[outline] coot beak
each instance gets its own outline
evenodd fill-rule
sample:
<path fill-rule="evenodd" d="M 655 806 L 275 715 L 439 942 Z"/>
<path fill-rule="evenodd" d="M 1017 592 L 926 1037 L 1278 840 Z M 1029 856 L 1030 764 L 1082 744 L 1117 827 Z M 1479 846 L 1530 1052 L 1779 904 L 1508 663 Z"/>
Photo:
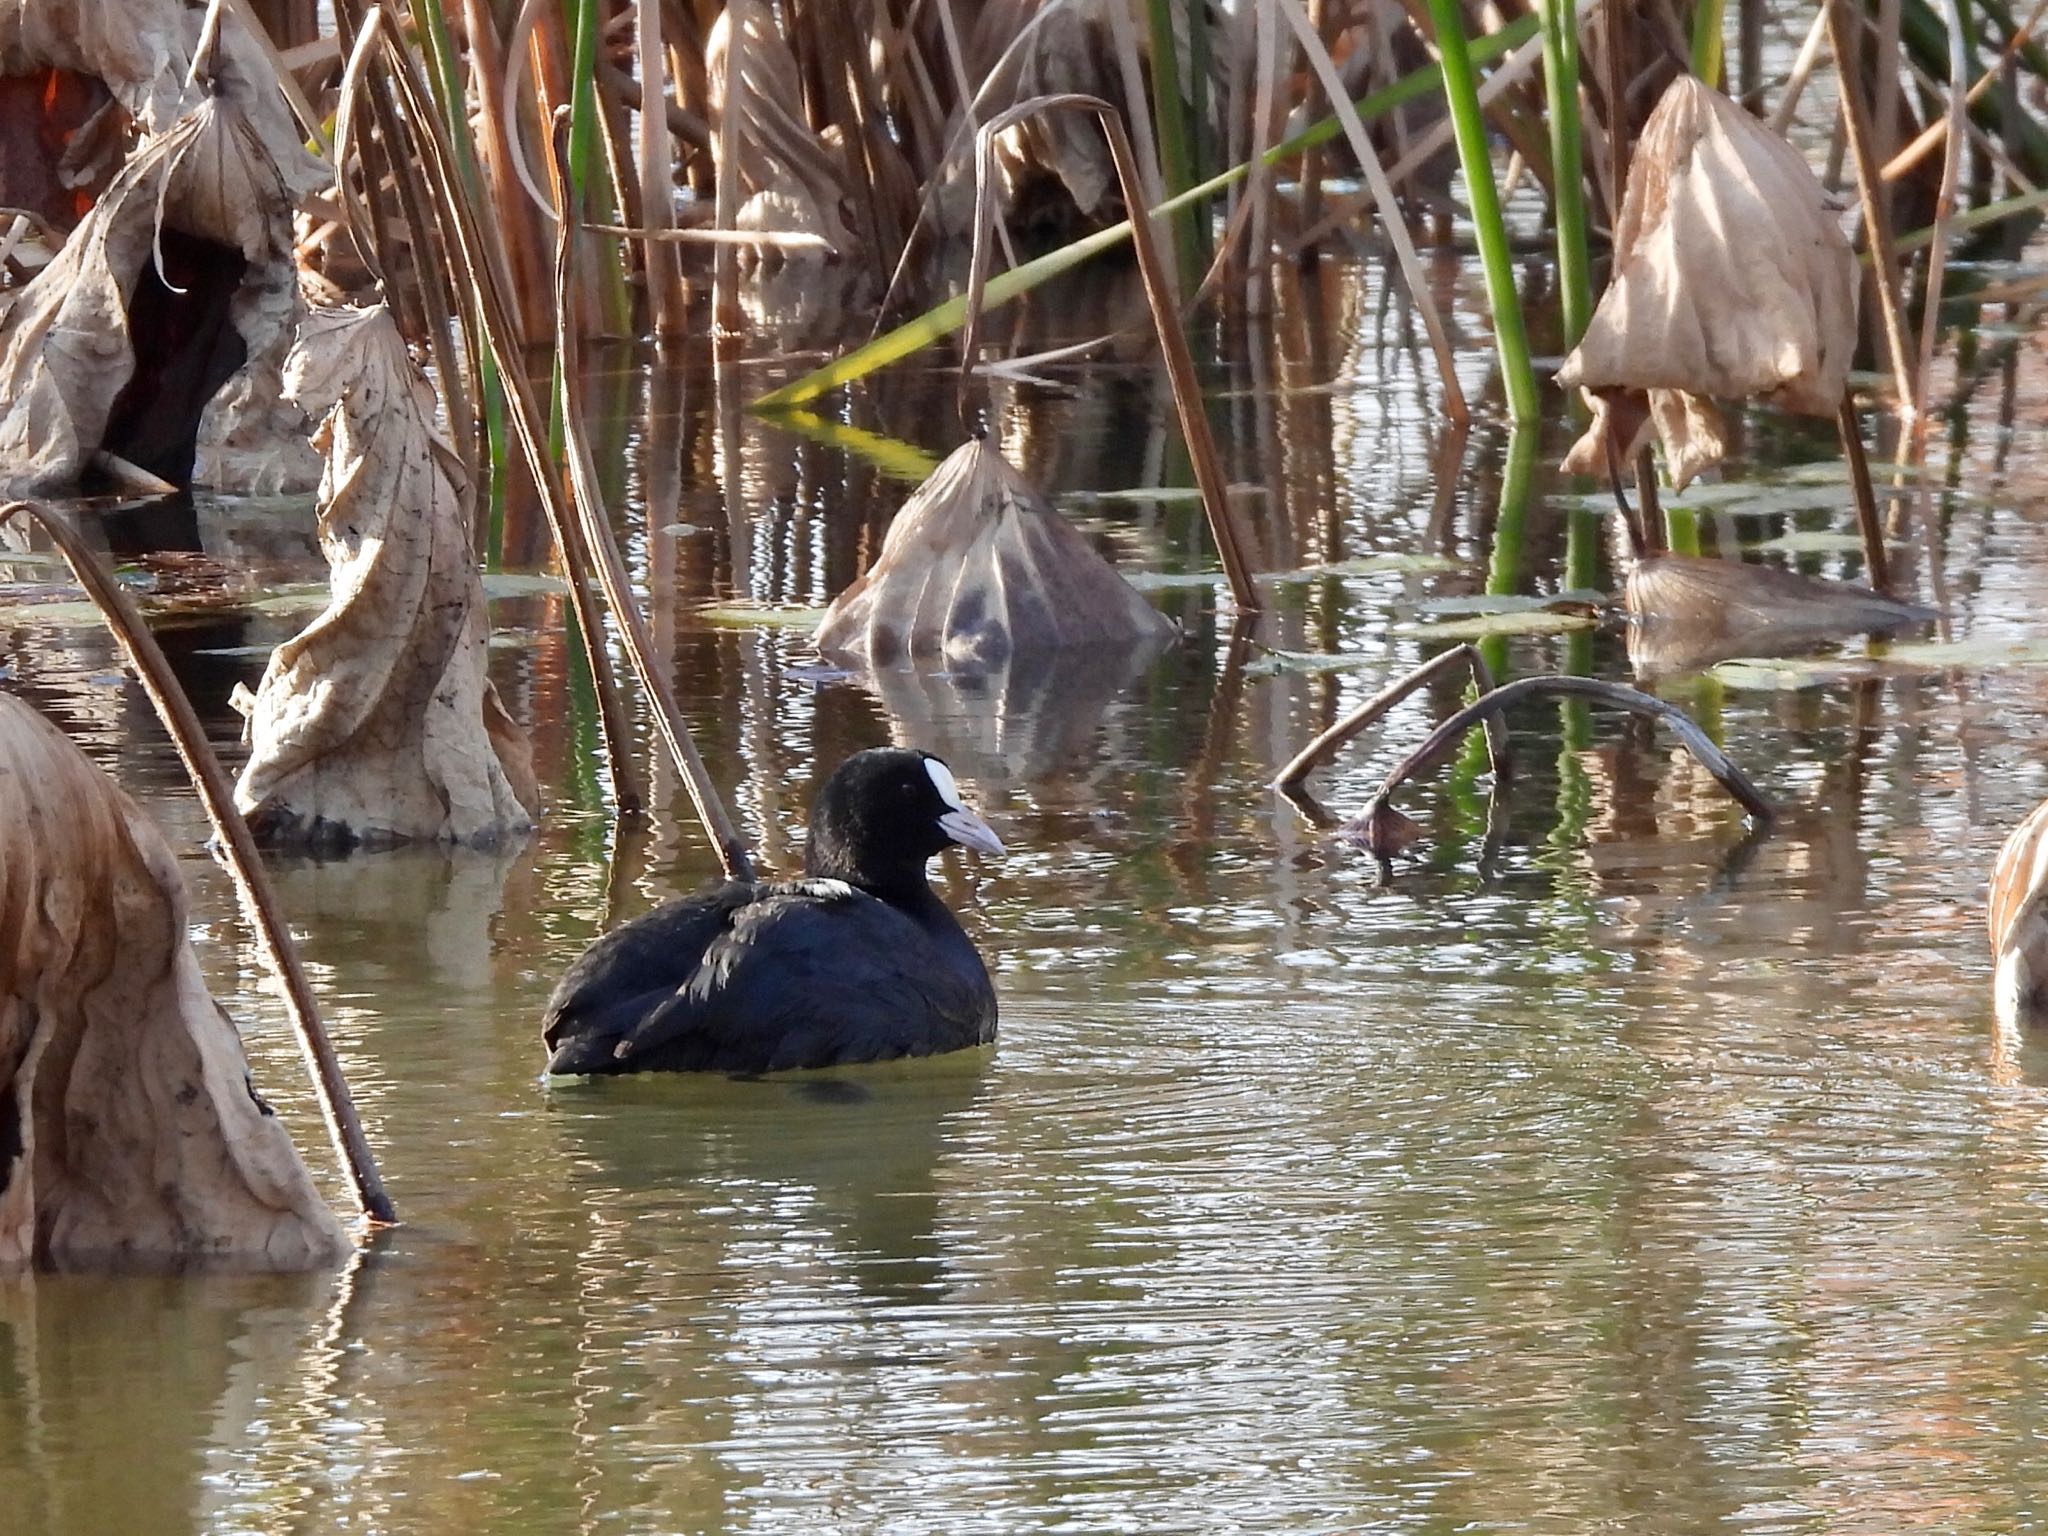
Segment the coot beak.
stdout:
<path fill-rule="evenodd" d="M 938 826 L 955 842 L 988 854 L 1000 856 L 1007 850 L 991 827 L 973 812 L 963 807 L 947 811 L 938 818 Z"/>

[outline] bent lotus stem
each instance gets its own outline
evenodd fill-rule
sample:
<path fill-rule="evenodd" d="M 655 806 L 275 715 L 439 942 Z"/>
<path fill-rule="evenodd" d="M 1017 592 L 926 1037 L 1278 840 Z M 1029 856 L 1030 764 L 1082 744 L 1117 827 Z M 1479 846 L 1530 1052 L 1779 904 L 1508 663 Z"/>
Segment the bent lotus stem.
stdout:
<path fill-rule="evenodd" d="M 1586 698 L 1598 703 L 1667 722 L 1684 746 L 1760 827 L 1773 823 L 1776 811 L 1753 782 L 1692 719 L 1674 704 L 1621 684 L 1596 679 L 1553 674 L 1541 674 L 1519 679 L 1491 690 L 1438 725 L 1424 741 L 1392 769 L 1359 818 L 1371 827 L 1393 814 L 1389 799 L 1401 785 L 1439 761 L 1474 724 L 1490 720 L 1524 699 L 1544 695 Z"/>
<path fill-rule="evenodd" d="M 1398 703 L 1439 676 L 1465 668 L 1482 697 L 1495 691 L 1495 680 L 1481 652 L 1469 642 L 1461 642 L 1416 667 L 1317 736 L 1281 769 L 1271 787 L 1292 799 L 1306 777 L 1335 754 L 1337 750 L 1368 729 Z M 1512 773 L 1505 723 L 1491 715 L 1484 721 L 1490 767 L 1496 780 L 1506 780 Z"/>
<path fill-rule="evenodd" d="M 1179 318 L 1178 299 L 1152 235 L 1152 216 L 1132 220 L 1133 247 L 1209 526 L 1238 610 L 1255 614 L 1264 603 L 1251 574 L 1191 356 Z M 979 320 L 988 283 L 991 247 L 993 151 L 997 135 L 1021 119 L 1057 109 L 1092 112 L 1104 130 L 1127 207 L 1142 208 L 1143 186 L 1128 135 L 1116 111 L 1103 99 L 1074 92 L 1031 97 L 986 122 L 977 133 L 977 214 L 966 306 L 967 330 L 962 343 L 962 387 L 973 366 Z"/>
<path fill-rule="evenodd" d="M 327 1132 L 366 1216 L 383 1224 L 398 1220 L 357 1113 L 340 1063 L 322 1023 L 317 1002 L 247 823 L 235 808 L 233 789 L 185 692 L 133 600 L 57 510 L 35 501 L 15 501 L 0 508 L 0 525 L 15 515 L 28 515 L 48 534 L 97 608 L 126 655 L 182 761 L 227 857 L 241 903 L 283 988 L 288 1015 L 308 1065 Z"/>
<path fill-rule="evenodd" d="M 1887 551 L 1876 498 L 1852 395 L 1845 392 L 1837 417 L 1838 430 L 1853 489 L 1859 534 L 1862 541 L 1869 583 L 1874 590 L 1887 597 L 1892 595 Z"/>

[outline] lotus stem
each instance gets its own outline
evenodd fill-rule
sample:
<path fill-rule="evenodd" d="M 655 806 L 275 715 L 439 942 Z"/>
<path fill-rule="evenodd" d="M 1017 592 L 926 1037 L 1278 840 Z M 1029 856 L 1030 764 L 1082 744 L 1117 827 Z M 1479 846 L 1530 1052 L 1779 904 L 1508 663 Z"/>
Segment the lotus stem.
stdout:
<path fill-rule="evenodd" d="M 1920 332 L 1916 358 L 1915 401 L 1924 403 L 1929 393 L 1928 371 L 1939 342 L 1939 319 L 1968 103 L 1968 44 L 1956 0 L 1940 0 L 1950 47 L 1950 75 L 1946 118 L 1950 130 L 1946 138 L 1927 263 Z M 1928 423 L 1925 411 L 1917 412 L 1909 438 L 1912 459 L 1918 463 L 1924 456 Z"/>
<path fill-rule="evenodd" d="M 1404 699 L 1442 675 L 1465 670 L 1481 695 L 1490 694 L 1497 685 L 1480 650 L 1469 642 L 1460 642 L 1411 670 L 1318 735 L 1281 769 L 1272 782 L 1273 789 L 1292 798 L 1306 778 L 1345 745 L 1369 728 Z M 1496 779 L 1505 780 L 1512 772 L 1506 728 L 1496 715 L 1486 720 L 1486 740 L 1490 766 Z"/>
<path fill-rule="evenodd" d="M 355 1108 L 342 1066 L 322 1023 L 317 1002 L 249 828 L 234 804 L 234 791 L 183 688 L 132 599 L 60 514 L 37 501 L 18 501 L 0 508 L 0 523 L 17 514 L 32 516 L 57 546 L 127 656 L 182 761 L 227 857 L 242 905 L 283 988 L 289 1017 L 309 1068 L 325 1126 L 364 1213 L 376 1222 L 394 1223 L 397 1217 Z"/>
<path fill-rule="evenodd" d="M 1553 201 L 1565 351 L 1575 348 L 1584 333 L 1593 309 L 1582 163 L 1582 129 L 1579 108 L 1579 48 L 1575 0 L 1541 0 L 1540 9 L 1549 137 L 1553 170 Z"/>
<path fill-rule="evenodd" d="M 1372 819 L 1401 785 L 1439 760 L 1475 724 L 1488 720 L 1524 699 L 1542 695 L 1577 697 L 1667 722 L 1684 746 L 1758 824 L 1767 825 L 1775 819 L 1775 809 L 1745 773 L 1678 706 L 1625 685 L 1591 678 L 1541 674 L 1512 681 L 1490 691 L 1437 726 L 1423 742 L 1392 769 L 1362 815 Z"/>
<path fill-rule="evenodd" d="M 1429 0 L 1450 111 L 1483 265 L 1510 419 L 1517 424 L 1534 423 L 1539 417 L 1539 394 L 1530 357 L 1508 239 L 1496 186 L 1474 69 L 1457 0 Z"/>
<path fill-rule="evenodd" d="M 1837 417 L 1838 430 L 1853 489 L 1859 534 L 1862 540 L 1866 564 L 1866 576 L 1873 590 L 1884 596 L 1892 596 L 1887 550 L 1859 422 L 1852 395 L 1845 392 Z"/>

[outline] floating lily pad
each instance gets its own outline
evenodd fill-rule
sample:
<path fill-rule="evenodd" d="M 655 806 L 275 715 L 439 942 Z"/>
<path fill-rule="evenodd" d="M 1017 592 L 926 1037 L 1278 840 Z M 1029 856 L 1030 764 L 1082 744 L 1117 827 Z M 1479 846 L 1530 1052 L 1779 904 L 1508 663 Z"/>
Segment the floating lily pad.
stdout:
<path fill-rule="evenodd" d="M 1552 635 L 1591 629 L 1595 621 L 1588 615 L 1539 609 L 1490 613 L 1438 623 L 1396 625 L 1389 631 L 1393 636 L 1456 640 L 1482 639 L 1497 636 L 1529 636 Z"/>
<path fill-rule="evenodd" d="M 1752 550 L 1793 554 L 1860 553 L 1864 547 L 1859 535 L 1845 531 L 1817 530 L 1794 530 L 1770 539 L 1747 545 Z"/>
<path fill-rule="evenodd" d="M 1790 660 L 1732 660 L 1719 663 L 1704 674 L 1737 691 L 1788 692 L 1819 687 L 1867 675 L 1871 669 L 1859 660 L 1847 658 L 1817 658 Z"/>
<path fill-rule="evenodd" d="M 482 577 L 483 590 L 488 599 L 495 599 L 544 594 L 557 594 L 569 592 L 568 584 L 560 578 L 547 573 L 498 571 L 485 573 Z"/>
<path fill-rule="evenodd" d="M 733 604 L 699 609 L 696 616 L 703 622 L 723 627 L 750 628 L 816 628 L 828 610 L 818 607 Z"/>
<path fill-rule="evenodd" d="M 1326 578 L 1388 574 L 1439 574 L 1460 569 L 1458 563 L 1439 556 L 1389 553 L 1372 553 L 1341 561 L 1316 564 L 1285 571 L 1253 573 L 1255 582 L 1271 585 L 1302 583 Z M 1228 580 L 1221 570 L 1194 572 L 1126 572 L 1125 580 L 1139 591 L 1171 590 L 1222 586 Z"/>
<path fill-rule="evenodd" d="M 1537 594 L 1472 594 L 1439 596 L 1419 600 L 1413 606 L 1417 612 L 1444 615 L 1483 615 L 1539 611 L 1571 607 L 1596 607 L 1605 605 L 1609 600 L 1607 594 L 1589 589 L 1576 589 L 1551 595 Z"/>
<path fill-rule="evenodd" d="M 1247 665 L 1244 672 L 1251 676 L 1290 674 L 1314 674 L 1361 669 L 1385 664 L 1385 657 L 1378 655 L 1331 653 L 1309 653 L 1272 649 Z"/>
<path fill-rule="evenodd" d="M 2015 668 L 2048 666 L 2048 637 L 2033 637 L 2015 640 L 1986 637 L 1952 642 L 1915 642 L 1890 645 L 1878 660 L 1889 669 L 1994 671 Z"/>

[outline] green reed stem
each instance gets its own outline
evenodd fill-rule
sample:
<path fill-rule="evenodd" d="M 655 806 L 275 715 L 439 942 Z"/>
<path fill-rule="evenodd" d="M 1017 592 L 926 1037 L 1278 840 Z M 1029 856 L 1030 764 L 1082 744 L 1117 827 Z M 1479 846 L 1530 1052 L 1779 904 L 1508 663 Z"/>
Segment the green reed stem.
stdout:
<path fill-rule="evenodd" d="M 1501 206 L 1478 91 L 1477 79 L 1457 0 L 1429 0 L 1450 111 L 1484 272 L 1510 417 L 1517 424 L 1533 423 L 1538 419 L 1539 399 Z"/>
<path fill-rule="evenodd" d="M 1708 85 L 1716 88 L 1720 86 L 1724 66 L 1725 0 L 1697 0 L 1694 13 L 1691 46 L 1691 65 L 1693 73 Z"/>
<path fill-rule="evenodd" d="M 1517 428 L 1510 432 L 1502 467 L 1497 516 L 1495 520 L 1485 590 L 1491 596 L 1513 595 L 1520 592 L 1523 576 L 1527 513 L 1535 477 L 1539 432 Z M 1483 638 L 1478 647 L 1497 685 L 1509 679 L 1506 636 L 1496 635 Z"/>
<path fill-rule="evenodd" d="M 1179 53 L 1174 22 L 1174 0 L 1147 0 L 1146 13 L 1150 51 L 1155 132 L 1165 189 L 1176 198 L 1191 188 L 1195 180 L 1189 116 L 1180 89 Z M 1185 285 L 1203 270 L 1196 200 L 1176 207 L 1171 222 L 1180 281 Z"/>
<path fill-rule="evenodd" d="M 1583 135 L 1578 103 L 1580 67 L 1575 0 L 1540 0 L 1549 139 L 1553 169 L 1553 200 L 1565 350 L 1575 347 L 1583 335 L 1593 310 L 1582 162 Z"/>

